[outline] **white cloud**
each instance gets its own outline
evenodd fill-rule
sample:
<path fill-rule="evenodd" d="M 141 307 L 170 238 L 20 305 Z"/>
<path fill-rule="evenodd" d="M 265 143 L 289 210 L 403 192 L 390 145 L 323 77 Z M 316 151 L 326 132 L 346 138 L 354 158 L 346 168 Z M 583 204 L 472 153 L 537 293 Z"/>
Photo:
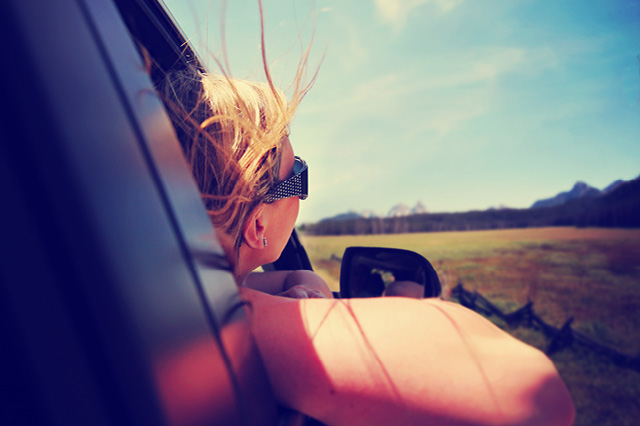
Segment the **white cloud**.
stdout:
<path fill-rule="evenodd" d="M 557 56 L 551 48 L 528 49 L 508 47 L 490 47 L 470 52 L 464 57 L 457 56 L 421 69 L 411 67 L 364 81 L 342 92 L 339 98 L 332 98 L 330 102 L 318 102 L 311 106 L 305 106 L 305 114 L 328 114 L 335 133 L 363 125 L 363 120 L 382 121 L 389 123 L 409 139 L 418 138 L 425 133 L 441 138 L 459 129 L 471 120 L 489 113 L 503 97 L 501 80 L 509 75 L 526 80 L 533 76 L 559 67 Z M 522 85 L 522 95 L 526 97 L 527 85 Z"/>
<path fill-rule="evenodd" d="M 420 121 L 416 121 L 411 127 L 407 127 L 406 136 L 417 136 L 424 132 L 431 132 L 440 138 L 445 136 L 456 129 L 467 121 L 487 113 L 490 108 L 490 96 L 487 90 L 475 90 L 462 93 L 453 93 L 450 95 L 440 96 L 423 110 L 424 119 Z"/>
<path fill-rule="evenodd" d="M 478 49 L 466 57 L 461 57 L 453 61 L 444 69 L 423 78 L 423 88 L 461 87 L 474 84 L 491 83 L 510 73 L 522 75 L 534 75 L 544 71 L 557 68 L 559 63 L 557 54 L 550 48 L 527 49 L 508 47 L 487 47 L 489 48 Z"/>
<path fill-rule="evenodd" d="M 376 8 L 381 17 L 386 21 L 392 24 L 397 28 L 403 27 L 407 18 L 413 10 L 425 4 L 431 4 L 438 10 L 443 13 L 447 13 L 454 9 L 463 0 L 374 0 Z"/>
<path fill-rule="evenodd" d="M 371 44 L 361 32 L 359 28 L 355 26 L 349 17 L 341 13 L 332 13 L 331 19 L 333 20 L 334 30 L 329 37 L 329 42 L 327 60 L 329 61 L 334 60 L 338 61 L 344 72 L 351 72 L 359 67 L 369 59 Z"/>
<path fill-rule="evenodd" d="M 356 102 L 365 98 L 370 99 L 373 95 L 377 100 L 392 97 L 407 96 L 415 92 L 491 84 L 501 77 L 508 73 L 533 73 L 557 66 L 557 62 L 552 51 L 548 49 L 535 49 L 529 50 L 517 48 L 500 48 L 496 47 L 475 51 L 472 57 L 459 59 L 438 70 L 422 71 L 418 74 L 413 72 L 395 73 L 390 73 L 369 81 L 364 82 L 356 86 L 350 98 Z"/>

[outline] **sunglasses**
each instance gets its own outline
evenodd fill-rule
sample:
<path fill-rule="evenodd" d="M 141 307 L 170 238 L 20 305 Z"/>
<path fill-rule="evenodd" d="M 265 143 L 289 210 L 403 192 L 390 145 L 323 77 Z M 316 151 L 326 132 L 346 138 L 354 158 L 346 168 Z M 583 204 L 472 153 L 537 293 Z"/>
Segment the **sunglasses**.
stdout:
<path fill-rule="evenodd" d="M 270 189 L 264 201 L 266 203 L 272 203 L 278 200 L 296 196 L 303 200 L 308 197 L 308 168 L 306 162 L 296 155 L 293 170 L 293 175 L 287 179 L 278 183 Z"/>

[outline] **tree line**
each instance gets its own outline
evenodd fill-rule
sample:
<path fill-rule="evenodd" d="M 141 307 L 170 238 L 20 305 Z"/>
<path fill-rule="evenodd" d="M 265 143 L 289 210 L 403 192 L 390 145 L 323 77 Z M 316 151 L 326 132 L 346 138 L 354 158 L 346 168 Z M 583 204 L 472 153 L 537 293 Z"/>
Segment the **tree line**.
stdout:
<path fill-rule="evenodd" d="M 640 177 L 621 185 L 610 193 L 593 197 L 587 197 L 571 200 L 561 205 L 550 207 L 522 209 L 502 209 L 456 213 L 430 213 L 388 218 L 358 218 L 337 220 L 329 219 L 313 224 L 300 225 L 299 230 L 316 235 L 354 235 L 477 230 L 485 230 L 557 226 L 596 227 L 640 227 Z"/>

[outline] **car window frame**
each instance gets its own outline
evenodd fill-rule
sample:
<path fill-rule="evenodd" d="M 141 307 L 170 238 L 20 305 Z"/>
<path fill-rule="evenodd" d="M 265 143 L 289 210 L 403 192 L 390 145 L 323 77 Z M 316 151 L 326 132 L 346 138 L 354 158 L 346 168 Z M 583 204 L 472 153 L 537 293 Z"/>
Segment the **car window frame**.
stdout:
<path fill-rule="evenodd" d="M 208 352 L 201 374 L 218 371 L 215 381 L 224 388 L 230 404 L 220 406 L 216 399 L 208 401 L 212 411 L 227 424 L 260 424 L 277 421 L 275 403 L 232 276 L 221 261 L 222 255 L 161 103 L 156 97 L 144 64 L 114 2 L 107 0 L 63 0 L 55 4 L 10 0 L 3 6 L 2 33 L 12 41 L 7 52 L 14 61 L 4 66 L 2 89 L 14 108 L 1 122 L 2 137 L 12 141 L 1 148 L 4 180 L 1 187 L 11 202 L 3 215 L 15 225 L 2 244 L 5 257 L 0 264 L 3 281 L 2 302 L 6 330 L 12 337 L 9 356 L 16 364 L 10 379 L 20 392 L 10 400 L 32 411 L 33 418 L 59 424 L 168 424 L 179 422 L 174 409 L 180 396 L 162 390 L 163 366 L 182 354 L 189 354 L 194 342 L 203 342 Z"/>

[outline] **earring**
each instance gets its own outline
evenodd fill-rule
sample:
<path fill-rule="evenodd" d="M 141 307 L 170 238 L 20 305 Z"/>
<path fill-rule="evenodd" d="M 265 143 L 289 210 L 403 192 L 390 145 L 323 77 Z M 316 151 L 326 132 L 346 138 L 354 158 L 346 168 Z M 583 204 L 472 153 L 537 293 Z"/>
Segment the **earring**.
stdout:
<path fill-rule="evenodd" d="M 263 243 L 264 247 L 267 247 L 268 243 L 267 245 L 267 239 L 265 236 L 263 239 Z"/>

